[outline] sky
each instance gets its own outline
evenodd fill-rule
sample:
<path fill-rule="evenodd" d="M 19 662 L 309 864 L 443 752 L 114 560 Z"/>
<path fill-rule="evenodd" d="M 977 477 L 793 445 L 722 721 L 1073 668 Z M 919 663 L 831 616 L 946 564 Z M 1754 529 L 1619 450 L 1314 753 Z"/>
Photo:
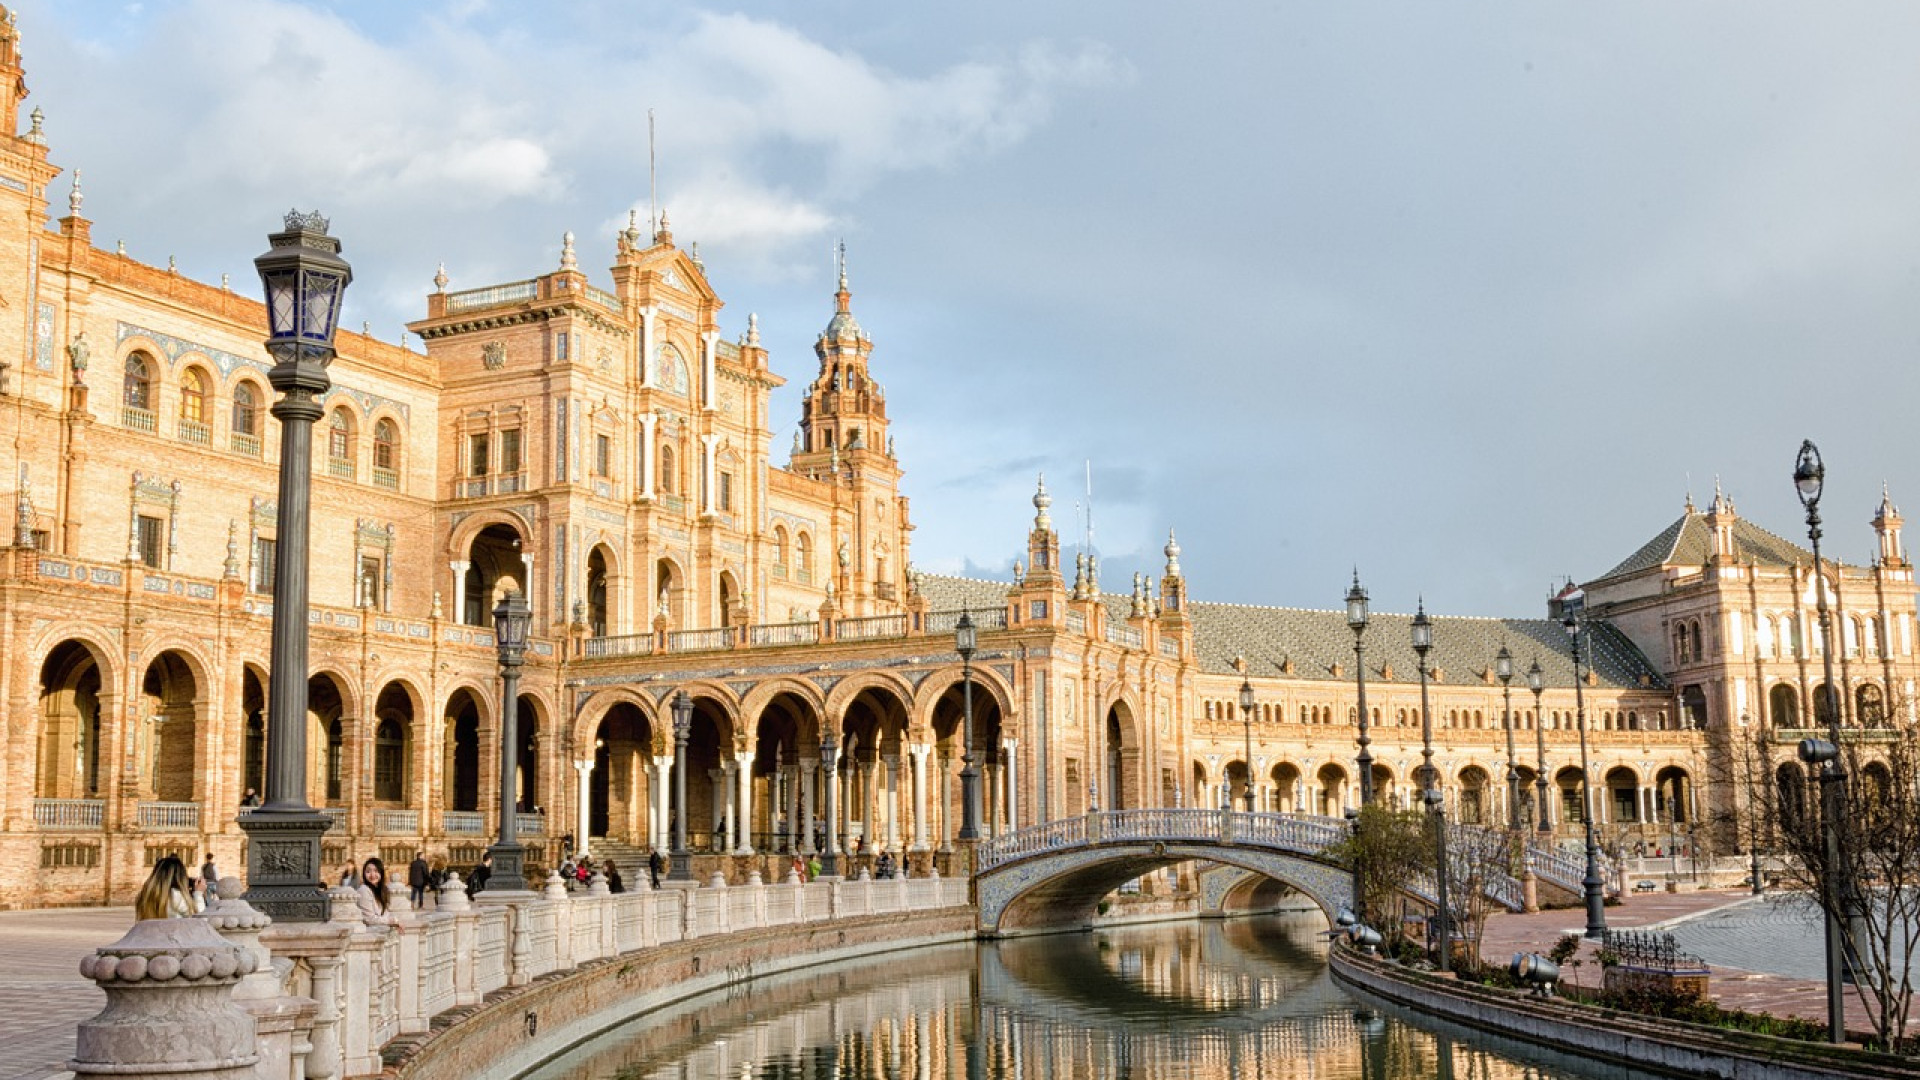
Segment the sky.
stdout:
<path fill-rule="evenodd" d="M 655 116 L 655 189 L 680 245 L 698 242 L 731 339 L 756 311 L 775 370 L 790 381 L 773 402 L 775 461 L 783 461 L 832 302 L 834 244 L 846 241 L 855 314 L 872 337 L 915 522 L 913 561 L 925 570 L 1005 580 L 1022 554 L 1036 475 L 1045 471 L 1065 544 L 1086 536 L 1087 473 L 1103 587 L 1124 593 L 1134 571 L 1160 572 L 1169 527 L 1196 600 L 1337 608 L 1356 566 L 1378 610 L 1539 617 L 1558 578 L 1596 578 L 1721 485 L 1744 517 L 1805 543 L 1790 473 L 1802 438 L 1815 439 L 1827 462 L 1825 553 L 1866 562 L 1882 486 L 1920 509 L 1912 408 L 1920 388 L 1920 6 L 1909 3 L 1232 3 L 1033 2 L 740 4 L 169 0 L 17 1 L 29 85 L 56 165 L 80 169 L 95 242 L 198 279 L 257 293 L 251 261 L 289 206 L 326 212 L 356 272 L 342 322 L 397 341 L 443 261 L 456 290 L 552 271 L 569 229 L 594 283 L 609 288 L 614 232 L 650 212 L 648 114 Z"/>

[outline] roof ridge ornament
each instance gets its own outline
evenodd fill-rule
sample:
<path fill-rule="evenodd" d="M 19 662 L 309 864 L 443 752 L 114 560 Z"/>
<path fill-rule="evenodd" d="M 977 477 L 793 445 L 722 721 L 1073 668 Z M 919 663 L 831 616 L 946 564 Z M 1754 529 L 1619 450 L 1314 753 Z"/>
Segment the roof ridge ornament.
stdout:
<path fill-rule="evenodd" d="M 84 198 L 81 185 L 81 170 L 77 168 L 73 171 L 72 182 L 69 199 L 70 216 L 77 218 L 81 216 L 82 203 Z"/>
<path fill-rule="evenodd" d="M 1163 550 L 1166 560 L 1166 577 L 1177 577 L 1181 575 L 1181 571 L 1178 560 L 1182 550 L 1177 542 L 1174 529 L 1169 527 L 1168 541 Z"/>
<path fill-rule="evenodd" d="M 564 271 L 577 270 L 577 259 L 574 247 L 574 233 L 569 229 L 563 235 L 563 246 L 560 261 L 560 269 Z"/>
<path fill-rule="evenodd" d="M 433 282 L 438 292 L 445 293 L 450 280 L 446 272 L 444 260 L 438 266 Z"/>
<path fill-rule="evenodd" d="M 284 227 L 286 232 L 307 231 L 315 231 L 323 234 L 328 232 L 331 221 L 317 211 L 307 212 L 290 209 L 284 218 Z"/>
<path fill-rule="evenodd" d="M 1051 530 L 1052 522 L 1049 511 L 1053 499 L 1048 492 L 1044 480 L 1044 473 L 1039 473 L 1036 491 L 1031 500 L 1036 510 L 1034 526 L 1036 530 Z"/>

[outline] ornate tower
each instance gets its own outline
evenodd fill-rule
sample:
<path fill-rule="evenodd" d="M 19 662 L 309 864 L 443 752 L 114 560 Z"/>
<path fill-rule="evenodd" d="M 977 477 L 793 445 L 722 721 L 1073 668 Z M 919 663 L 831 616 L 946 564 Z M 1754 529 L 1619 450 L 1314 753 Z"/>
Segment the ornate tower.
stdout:
<path fill-rule="evenodd" d="M 794 470 L 806 473 L 852 461 L 857 455 L 886 456 L 889 449 L 884 389 L 871 378 L 868 366 L 873 343 L 851 312 L 844 248 L 841 252 L 836 312 L 814 346 L 820 362 L 819 374 L 807 390 L 800 426 L 802 444 L 793 459 Z"/>
<path fill-rule="evenodd" d="M 1883 498 L 1872 522 L 1879 544 L 1879 561 L 1883 566 L 1901 567 L 1906 565 L 1901 534 L 1903 521 L 1896 506 L 1891 502 L 1889 494 L 1883 484 Z"/>

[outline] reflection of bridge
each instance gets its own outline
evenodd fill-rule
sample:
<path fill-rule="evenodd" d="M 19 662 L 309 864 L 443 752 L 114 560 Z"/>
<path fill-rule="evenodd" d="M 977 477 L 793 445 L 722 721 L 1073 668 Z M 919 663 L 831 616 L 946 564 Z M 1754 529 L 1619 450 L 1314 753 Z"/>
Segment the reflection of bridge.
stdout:
<path fill-rule="evenodd" d="M 1348 835 L 1348 824 L 1341 819 L 1306 815 L 1205 809 L 1141 809 L 1090 813 L 1021 830 L 982 844 L 977 855 L 978 928 L 987 936 L 1017 929 L 1056 929 L 1085 924 L 1101 898 L 1124 882 L 1156 869 L 1190 860 L 1211 860 L 1281 881 L 1313 899 L 1329 916 L 1351 903 L 1350 872 L 1331 851 Z M 1558 850 L 1532 847 L 1530 839 L 1524 860 L 1540 881 L 1578 895 L 1584 866 Z M 1523 887 L 1509 873 L 1477 868 L 1488 898 L 1514 911 L 1522 907 Z M 1452 825 L 1453 867 L 1465 879 L 1465 851 L 1483 849 L 1497 832 L 1469 826 Z M 1431 904 L 1435 893 L 1429 880 L 1408 881 L 1407 892 Z"/>

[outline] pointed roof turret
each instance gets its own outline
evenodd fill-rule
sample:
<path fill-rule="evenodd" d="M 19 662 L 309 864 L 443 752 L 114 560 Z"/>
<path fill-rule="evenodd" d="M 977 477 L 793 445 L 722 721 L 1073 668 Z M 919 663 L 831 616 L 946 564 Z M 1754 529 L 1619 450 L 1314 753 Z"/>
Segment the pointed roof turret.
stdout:
<path fill-rule="evenodd" d="M 836 311 L 823 334 L 824 338 L 830 341 L 862 341 L 867 337 L 850 310 L 850 292 L 847 275 L 845 242 L 841 240 L 838 250 L 838 287 L 835 295 L 837 306 Z"/>
<path fill-rule="evenodd" d="M 1883 498 L 1876 512 L 1874 523 L 1877 527 L 1890 520 L 1897 521 L 1900 515 L 1896 505 L 1891 502 L 1889 489 L 1887 483 L 1883 480 Z"/>

